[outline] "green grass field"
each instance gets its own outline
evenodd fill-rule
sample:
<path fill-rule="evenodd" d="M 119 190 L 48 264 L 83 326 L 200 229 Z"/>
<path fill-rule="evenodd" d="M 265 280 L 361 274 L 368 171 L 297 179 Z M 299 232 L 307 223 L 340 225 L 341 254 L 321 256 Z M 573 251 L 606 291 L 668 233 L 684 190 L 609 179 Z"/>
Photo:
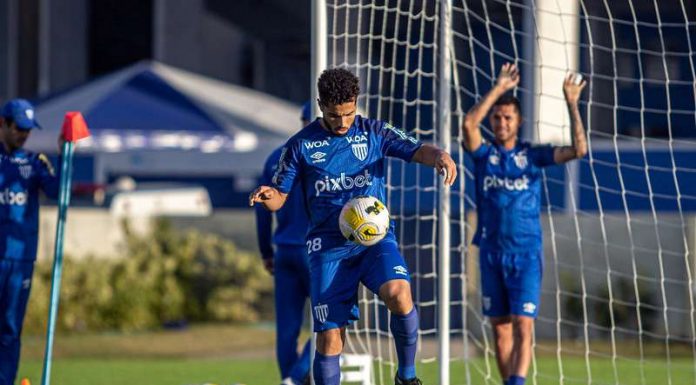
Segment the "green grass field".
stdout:
<path fill-rule="evenodd" d="M 256 385 L 273 385 L 278 383 L 277 369 L 273 359 L 273 332 L 269 328 L 207 325 L 189 328 L 183 331 L 165 331 L 127 335 L 119 334 L 100 334 L 57 336 L 52 381 L 53 385 L 139 385 L 180 385 L 212 383 L 222 385 L 239 384 Z M 584 357 L 569 355 L 563 358 L 562 371 L 565 379 L 561 383 L 560 368 L 554 356 L 537 357 L 535 375 L 531 374 L 528 383 L 541 385 L 572 384 L 593 384 L 651 385 L 656 384 L 667 384 L 670 376 L 673 384 L 696 384 L 694 361 L 690 358 L 674 358 L 669 369 L 663 359 L 650 359 L 641 365 L 636 360 L 618 359 L 615 372 L 610 358 L 592 357 L 588 372 Z M 499 384 L 493 360 L 477 358 L 466 363 L 452 362 L 451 384 L 465 384 L 468 377 L 471 384 Z M 20 377 L 28 377 L 34 385 L 40 383 L 43 352 L 43 338 L 25 337 L 23 348 L 23 358 L 19 372 Z M 437 365 L 433 363 L 419 364 L 419 374 L 426 385 L 437 384 Z M 391 367 L 384 366 L 377 372 L 387 385 L 394 372 Z"/>

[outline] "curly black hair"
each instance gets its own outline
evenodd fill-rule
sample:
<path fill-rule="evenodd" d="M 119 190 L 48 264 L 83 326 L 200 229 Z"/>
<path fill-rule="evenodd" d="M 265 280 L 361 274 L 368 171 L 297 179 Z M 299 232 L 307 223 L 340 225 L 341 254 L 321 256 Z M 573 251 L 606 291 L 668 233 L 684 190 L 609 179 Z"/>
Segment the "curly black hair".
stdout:
<path fill-rule="evenodd" d="M 323 71 L 318 80 L 318 88 L 320 103 L 324 105 L 337 105 L 349 102 L 356 101 L 360 90 L 358 78 L 348 70 L 341 68 L 331 68 Z"/>
<path fill-rule="evenodd" d="M 501 96 L 500 96 L 493 105 L 494 106 L 510 105 L 514 105 L 518 113 L 521 113 L 521 106 L 520 101 L 517 97 L 510 94 L 505 94 Z"/>

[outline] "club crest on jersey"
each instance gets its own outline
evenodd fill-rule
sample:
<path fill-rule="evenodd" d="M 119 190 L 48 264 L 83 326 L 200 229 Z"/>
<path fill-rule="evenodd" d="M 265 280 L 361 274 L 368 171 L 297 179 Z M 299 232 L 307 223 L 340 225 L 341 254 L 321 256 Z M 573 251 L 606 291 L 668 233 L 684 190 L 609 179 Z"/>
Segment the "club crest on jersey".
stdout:
<path fill-rule="evenodd" d="M 368 151 L 368 147 L 367 143 L 360 143 L 356 144 L 351 144 L 353 155 L 361 161 L 363 161 L 366 159 Z"/>
<path fill-rule="evenodd" d="M 494 153 L 489 156 L 489 161 L 491 165 L 499 165 L 500 161 L 500 159 L 499 155 Z"/>
<path fill-rule="evenodd" d="M 25 179 L 29 179 L 31 175 L 32 171 L 32 166 L 30 165 L 20 165 L 19 168 L 20 175 Z"/>
<path fill-rule="evenodd" d="M 520 151 L 520 152 L 512 156 L 517 167 L 521 169 L 527 167 L 528 163 L 528 161 L 526 151 Z"/>

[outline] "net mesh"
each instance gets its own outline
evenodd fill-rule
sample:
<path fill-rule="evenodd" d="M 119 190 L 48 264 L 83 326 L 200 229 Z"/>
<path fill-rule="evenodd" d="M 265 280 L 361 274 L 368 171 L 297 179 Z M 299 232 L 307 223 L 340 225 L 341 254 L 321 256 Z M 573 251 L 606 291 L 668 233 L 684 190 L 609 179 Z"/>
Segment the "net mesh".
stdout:
<path fill-rule="evenodd" d="M 451 312 L 450 349 L 451 384 L 499 384 L 489 323 L 481 314 L 477 251 L 470 243 L 477 222 L 470 159 L 459 149 L 460 128 L 464 113 L 490 89 L 503 62 L 517 62 L 523 79 L 515 92 L 522 101 L 525 120 L 520 136 L 534 142 L 567 144 L 571 135 L 560 82 L 569 70 L 581 72 L 588 81 L 580 105 L 589 143 L 589 155 L 582 160 L 544 169 L 542 205 L 545 265 L 540 313 L 535 326 L 534 356 L 527 383 L 538 384 L 696 384 L 696 325 L 693 293 L 696 193 L 696 125 L 695 66 L 696 4 L 690 1 L 584 0 L 576 2 L 554 0 L 453 0 L 451 16 L 451 103 L 453 156 L 459 165 L 461 177 L 451 191 L 451 245 L 437 245 L 438 178 L 430 168 L 390 160 L 388 167 L 388 207 L 397 224 L 397 237 L 412 274 L 413 293 L 421 318 L 418 359 L 420 376 L 427 383 L 437 383 L 438 350 L 437 307 L 448 306 Z M 362 79 L 358 106 L 363 115 L 392 122 L 425 142 L 439 142 L 438 78 L 440 1 L 392 1 L 336 0 L 327 2 L 329 65 L 349 68 Z M 397 361 L 389 331 L 389 314 L 380 300 L 362 288 L 360 303 L 362 319 L 350 328 L 347 351 L 368 354 L 375 359 L 373 383 L 391 383 Z M 438 247 L 448 247 L 451 252 L 451 277 L 437 276 Z M 445 304 L 436 297 L 439 279 L 450 279 L 453 297 Z M 484 137 L 489 133 L 484 121 Z"/>

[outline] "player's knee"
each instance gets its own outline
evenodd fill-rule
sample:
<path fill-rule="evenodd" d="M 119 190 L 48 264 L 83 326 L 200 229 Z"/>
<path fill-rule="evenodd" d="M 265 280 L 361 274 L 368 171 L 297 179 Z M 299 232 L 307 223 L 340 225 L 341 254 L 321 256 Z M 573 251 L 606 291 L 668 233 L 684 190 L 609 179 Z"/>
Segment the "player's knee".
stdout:
<path fill-rule="evenodd" d="M 395 280 L 384 284 L 380 290 L 380 295 L 390 311 L 394 313 L 404 315 L 409 313 L 413 308 L 413 303 L 410 290 L 410 286 L 407 281 L 401 280 Z"/>
<path fill-rule="evenodd" d="M 336 355 L 341 353 L 343 346 L 342 329 L 331 329 L 317 333 L 316 348 L 318 352 L 324 355 Z"/>

